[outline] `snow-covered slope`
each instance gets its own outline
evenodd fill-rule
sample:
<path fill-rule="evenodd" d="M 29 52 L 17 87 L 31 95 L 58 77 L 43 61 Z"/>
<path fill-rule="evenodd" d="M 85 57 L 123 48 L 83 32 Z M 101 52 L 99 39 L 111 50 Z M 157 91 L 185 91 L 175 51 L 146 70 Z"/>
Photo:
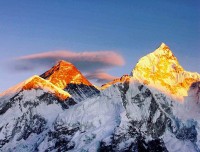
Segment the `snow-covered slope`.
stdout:
<path fill-rule="evenodd" d="M 91 86 L 83 83 L 66 83 L 65 72 L 59 72 L 60 65 L 57 68 L 48 72 L 41 77 L 36 76 L 21 84 L 16 87 L 15 92 L 12 96 L 5 95 L 0 98 L 0 151 L 7 152 L 12 151 L 19 152 L 52 151 L 93 152 L 97 151 L 102 152 L 110 152 L 114 151 L 119 152 L 168 152 L 200 152 L 200 105 L 200 81 L 194 77 L 195 81 L 190 85 L 188 92 L 188 96 L 184 98 L 184 102 L 179 102 L 169 94 L 170 90 L 164 86 L 162 89 L 155 87 L 161 85 L 161 76 L 156 80 L 154 85 L 145 81 L 149 73 L 144 74 L 145 77 L 138 78 L 140 70 L 136 70 L 137 76 L 130 76 L 126 75 L 105 85 L 101 91 L 95 92 Z M 62 101 L 55 92 L 59 90 L 67 91 L 72 95 Z M 163 81 L 167 84 L 169 84 L 167 77 L 163 77 Z M 54 73 L 57 75 L 56 82 L 52 81 Z M 145 64 L 143 68 L 140 63 L 136 67 L 147 69 Z M 171 59 L 169 59 L 167 67 L 171 64 Z M 61 61 L 64 65 L 67 70 L 66 64 Z M 163 49 L 167 46 L 162 45 Z"/>
<path fill-rule="evenodd" d="M 47 136 L 46 135 L 47 130 L 49 130 L 60 112 L 72 105 L 76 104 L 73 99 L 69 98 L 64 101 L 60 101 L 57 97 L 50 93 L 40 89 L 34 89 L 30 90 L 24 90 L 20 92 L 13 97 L 6 101 L 1 101 L 0 110 L 0 151 L 16 151 L 20 152 L 25 151 L 36 151 L 37 147 L 37 143 L 41 141 L 43 136 Z"/>
<path fill-rule="evenodd" d="M 8 99 L 12 97 L 21 91 L 26 90 L 37 89 L 41 89 L 53 94 L 61 100 L 64 100 L 72 96 L 66 91 L 65 91 L 51 83 L 52 82 L 47 81 L 44 79 L 36 75 L 35 75 L 33 76 L 11 88 L 0 94 L 0 98 L 6 98 Z"/>
<path fill-rule="evenodd" d="M 44 96 L 44 92 L 40 90 L 23 91 L 9 101 L 8 104 L 1 105 L 0 116 L 0 128 L 2 128 L 0 132 L 0 146 L 3 151 L 8 151 L 12 149 L 16 151 L 104 151 L 178 151 L 200 151 L 200 138 L 198 113 L 195 113 L 195 117 L 189 117 L 184 119 L 179 114 L 185 112 L 185 103 L 174 102 L 168 97 L 157 90 L 148 87 L 131 78 L 130 81 L 115 84 L 100 93 L 102 94 L 79 103 L 73 103 L 67 106 L 63 106 L 63 102 L 60 102 L 50 94 Z M 198 106 L 198 103 L 192 101 L 194 105 Z M 65 103 L 70 103 L 66 101 Z"/>

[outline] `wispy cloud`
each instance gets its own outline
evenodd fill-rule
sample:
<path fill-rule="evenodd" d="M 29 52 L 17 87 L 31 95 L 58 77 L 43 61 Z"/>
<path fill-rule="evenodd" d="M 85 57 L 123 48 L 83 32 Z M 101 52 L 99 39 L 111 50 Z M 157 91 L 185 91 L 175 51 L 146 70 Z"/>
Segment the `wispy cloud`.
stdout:
<path fill-rule="evenodd" d="M 98 83 L 104 83 L 114 79 L 115 77 L 110 75 L 105 72 L 106 71 L 110 68 L 124 66 L 125 62 L 123 58 L 120 54 L 113 51 L 105 51 L 87 52 L 83 52 L 61 51 L 54 51 L 52 52 L 47 52 L 18 57 L 12 61 L 11 67 L 12 71 L 19 72 L 29 72 L 33 70 L 42 69 L 46 69 L 46 70 L 50 68 L 60 60 L 64 60 L 70 62 L 76 66 L 80 71 L 86 75 L 88 79 L 93 80 L 94 80 Z"/>
<path fill-rule="evenodd" d="M 84 72 L 91 71 L 95 71 L 100 69 L 104 69 L 118 66 L 122 66 L 124 64 L 124 60 L 122 56 L 119 54 L 115 52 L 111 51 L 107 51 L 89 52 L 80 52 L 80 53 L 69 51 L 56 51 L 52 52 L 48 52 L 19 57 L 15 61 L 17 62 L 14 64 L 14 68 L 18 71 L 25 71 L 32 70 L 36 68 L 46 67 L 50 67 L 55 64 L 58 60 L 65 60 L 72 63 L 82 71 Z"/>
<path fill-rule="evenodd" d="M 113 80 L 114 79 L 119 78 L 114 76 L 113 76 L 107 73 L 102 71 L 98 71 L 98 72 L 89 73 L 85 76 L 89 79 L 92 80 L 94 80 L 98 83 L 102 84 Z"/>
<path fill-rule="evenodd" d="M 29 55 L 27 56 L 23 56 L 16 59 L 19 60 L 28 60 L 39 59 L 37 60 L 44 59 L 55 59 L 53 60 L 65 59 L 69 61 L 83 61 L 94 62 L 98 62 L 105 63 L 111 65 L 115 65 L 119 66 L 124 64 L 124 61 L 121 55 L 115 52 L 111 51 L 107 51 L 89 52 L 82 52 L 76 53 L 78 52 L 64 51 L 56 51 L 52 52 L 48 52 L 36 54 Z M 110 60 L 113 59 L 115 60 Z"/>

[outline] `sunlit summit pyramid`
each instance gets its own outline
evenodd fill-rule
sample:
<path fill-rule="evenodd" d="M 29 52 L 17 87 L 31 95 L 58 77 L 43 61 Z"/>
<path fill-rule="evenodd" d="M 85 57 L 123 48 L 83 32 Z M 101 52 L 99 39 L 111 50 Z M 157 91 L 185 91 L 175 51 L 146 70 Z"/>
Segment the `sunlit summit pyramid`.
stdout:
<path fill-rule="evenodd" d="M 43 74 L 40 76 L 43 78 L 50 81 L 52 83 L 58 87 L 62 89 L 64 89 L 70 84 L 82 84 L 90 86 L 92 86 L 92 85 L 81 73 L 72 63 L 61 60 L 54 66 L 49 70 L 47 71 Z"/>
<path fill-rule="evenodd" d="M 174 55 L 170 49 L 166 44 L 162 43 L 159 48 L 158 48 L 153 52 L 141 58 L 136 65 L 132 72 L 132 76 L 136 79 L 145 84 L 147 84 L 156 88 L 174 97 L 181 99 L 185 96 L 187 96 L 187 92 L 189 88 L 192 83 L 200 80 L 200 76 L 198 73 L 194 73 L 186 71 L 183 68 L 179 63 L 177 59 Z"/>
<path fill-rule="evenodd" d="M 80 101 L 89 97 L 91 97 L 99 93 L 99 90 L 85 78 L 77 68 L 71 63 L 62 60 L 57 63 L 57 64 L 40 76 L 41 77 L 47 80 L 56 86 L 70 93 L 76 101 Z"/>

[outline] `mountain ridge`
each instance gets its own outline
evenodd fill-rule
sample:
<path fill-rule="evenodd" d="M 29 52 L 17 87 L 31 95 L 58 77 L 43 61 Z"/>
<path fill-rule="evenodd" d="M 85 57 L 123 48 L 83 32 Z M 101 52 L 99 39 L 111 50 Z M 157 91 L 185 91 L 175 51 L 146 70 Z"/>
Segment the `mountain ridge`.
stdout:
<path fill-rule="evenodd" d="M 187 91 L 192 83 L 200 80 L 200 74 L 186 71 L 183 68 L 179 63 L 178 60 L 170 49 L 165 43 L 161 43 L 161 45 L 153 52 L 148 54 L 140 59 L 131 73 L 130 76 L 126 75 L 112 81 L 104 84 L 98 89 L 84 77 L 81 73 L 72 63 L 61 60 L 55 64 L 52 68 L 40 75 L 40 77 L 47 80 L 57 87 L 67 91 L 67 85 L 81 85 L 90 86 L 96 90 L 103 90 L 116 83 L 122 82 L 126 79 L 133 77 L 137 80 L 142 83 L 147 84 L 158 89 L 167 94 L 182 101 L 185 95 L 187 97 Z M 7 90 L 0 94 L 1 97 L 8 93 L 16 90 L 17 86 L 12 89 Z"/>
<path fill-rule="evenodd" d="M 136 65 L 133 69 L 130 75 L 130 77 L 132 77 L 142 83 L 158 89 L 165 93 L 173 98 L 183 101 L 184 97 L 187 96 L 187 92 L 191 84 L 195 82 L 200 81 L 200 74 L 193 72 L 185 71 L 181 65 L 179 64 L 178 60 L 170 49 L 165 43 L 161 43 L 161 45 L 154 51 L 140 58 Z M 102 89 L 106 89 L 108 87 L 112 84 L 119 83 L 121 82 L 120 78 L 115 80 L 114 80 L 103 85 L 102 84 Z M 123 77 L 122 75 L 121 80 Z"/>
<path fill-rule="evenodd" d="M 12 96 L 20 92 L 21 91 L 26 90 L 39 89 L 43 89 L 43 90 L 56 95 L 60 100 L 66 100 L 66 99 L 71 97 L 71 96 L 68 92 L 61 89 L 57 87 L 50 82 L 49 82 L 42 78 L 37 75 L 35 75 L 31 77 L 12 87 L 4 92 L 0 94 L 0 97 L 7 96 Z"/>
<path fill-rule="evenodd" d="M 153 152 L 157 151 L 162 152 L 199 152 L 200 150 L 200 92 L 200 81 L 196 80 L 191 82 L 188 92 L 188 97 L 184 98 L 184 102 L 178 102 L 179 100 L 170 96 L 164 91 L 159 87 L 157 88 L 145 81 L 146 77 L 143 78 L 129 75 L 125 75 L 108 83 L 99 90 L 92 86 L 81 83 L 73 83 L 73 79 L 69 76 L 69 81 L 59 82 L 65 72 L 57 73 L 60 77 L 54 81 L 54 85 L 47 77 L 57 70 L 50 70 L 43 78 L 39 76 L 34 76 L 20 85 L 25 87 L 12 97 L 0 98 L 0 150 L 7 152 L 13 151 L 20 152 L 26 151 L 33 152 L 39 152 L 58 151 L 62 152 L 69 151 L 73 152 L 82 151 L 95 152 L 93 151 L 104 152 L 125 152 L 129 151 L 136 152 Z M 69 93 L 71 96 L 64 101 L 60 100 L 52 90 L 48 91 L 51 87 Z M 162 45 L 159 51 L 162 54 L 170 54 L 169 47 Z M 151 73 L 152 67 L 140 66 L 138 68 L 147 68 L 147 71 L 142 71 L 147 74 Z M 170 61 L 165 68 L 174 69 Z M 70 64 L 62 61 L 65 67 Z M 18 90 L 19 86 L 14 89 Z M 156 67 L 152 69 L 157 70 Z M 140 70 L 134 72 L 139 72 Z"/>

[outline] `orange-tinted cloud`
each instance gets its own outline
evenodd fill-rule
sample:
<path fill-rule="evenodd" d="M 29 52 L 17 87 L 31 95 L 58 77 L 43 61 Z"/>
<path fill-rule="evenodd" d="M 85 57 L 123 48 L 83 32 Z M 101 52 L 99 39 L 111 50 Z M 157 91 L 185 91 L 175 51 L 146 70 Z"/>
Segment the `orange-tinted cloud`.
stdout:
<path fill-rule="evenodd" d="M 68 61 L 68 60 L 75 61 L 80 61 L 95 62 L 99 62 L 104 63 L 110 65 L 120 66 L 124 64 L 124 60 L 121 55 L 115 52 L 111 51 L 107 51 L 89 52 L 82 52 L 76 53 L 78 52 L 64 51 L 55 51 L 53 52 L 48 52 L 36 54 L 25 56 L 17 58 L 19 60 L 23 60 L 46 59 L 53 59 L 57 60 L 64 59 Z"/>
<path fill-rule="evenodd" d="M 101 83 L 102 84 L 113 80 L 114 79 L 119 78 L 114 76 L 113 76 L 107 73 L 102 71 L 97 71 L 99 72 L 95 72 L 87 74 L 86 77 L 91 80 L 96 80 L 97 83 Z"/>

